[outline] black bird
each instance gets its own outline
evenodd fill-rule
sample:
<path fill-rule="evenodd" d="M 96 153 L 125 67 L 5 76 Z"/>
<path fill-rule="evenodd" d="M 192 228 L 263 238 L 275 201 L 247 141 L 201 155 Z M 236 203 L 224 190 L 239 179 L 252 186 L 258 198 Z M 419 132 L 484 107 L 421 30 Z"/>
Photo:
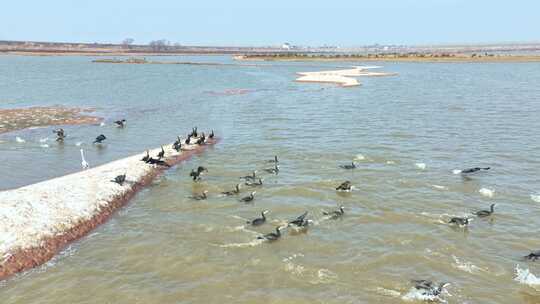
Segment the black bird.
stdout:
<path fill-rule="evenodd" d="M 249 181 L 249 180 L 245 182 L 245 185 L 252 187 L 259 187 L 263 185 L 263 179 L 259 178 L 258 181 Z"/>
<path fill-rule="evenodd" d="M 145 155 L 141 160 L 141 161 L 146 162 L 148 162 L 150 158 L 149 152 L 147 149 L 146 153 L 146 157 Z"/>
<path fill-rule="evenodd" d="M 204 191 L 200 194 L 194 194 L 194 195 L 190 197 L 195 200 L 205 200 L 207 199 L 207 195 L 208 191 L 206 190 Z"/>
<path fill-rule="evenodd" d="M 352 187 L 352 185 L 350 181 L 345 181 L 336 188 L 337 191 L 351 191 Z"/>
<path fill-rule="evenodd" d="M 191 134 L 190 134 L 191 136 L 189 137 L 198 137 L 197 128 L 198 127 L 194 127 L 192 130 Z"/>
<path fill-rule="evenodd" d="M 214 132 L 213 129 L 209 135 L 209 138 L 212 139 L 213 139 L 215 135 L 214 136 Z"/>
<path fill-rule="evenodd" d="M 490 206 L 490 210 L 482 210 L 472 213 L 479 217 L 487 217 L 493 214 L 494 212 L 494 208 L 496 204 L 491 204 Z"/>
<path fill-rule="evenodd" d="M 188 135 L 188 136 L 184 142 L 187 146 L 188 144 L 189 146 L 190 142 L 191 135 Z"/>
<path fill-rule="evenodd" d="M 254 195 L 257 193 L 254 191 L 252 192 L 247 196 L 240 199 L 240 201 L 247 203 L 252 202 L 254 199 Z"/>
<path fill-rule="evenodd" d="M 234 189 L 235 190 L 227 191 L 222 192 L 223 195 L 229 196 L 236 195 L 240 193 L 240 184 L 236 184 L 236 185 Z"/>
<path fill-rule="evenodd" d="M 101 144 L 106 138 L 106 136 L 102 134 L 98 136 L 97 136 L 94 142 L 92 143 L 97 144 L 95 143 Z"/>
<path fill-rule="evenodd" d="M 53 131 L 57 136 L 56 141 L 59 142 L 63 142 L 65 137 L 66 137 L 64 130 L 61 127 L 60 129 L 54 130 Z"/>
<path fill-rule="evenodd" d="M 162 165 L 160 166 L 170 167 L 170 165 L 168 163 L 163 160 L 157 159 L 155 159 L 151 157 L 145 162 L 149 164 Z"/>
<path fill-rule="evenodd" d="M 114 182 L 120 185 L 123 185 L 124 181 L 125 183 L 126 178 L 126 174 L 124 174 L 116 176 L 112 182 Z"/>
<path fill-rule="evenodd" d="M 256 175 L 257 171 L 256 170 L 252 172 L 252 175 L 249 175 L 245 176 L 239 178 L 241 179 L 250 180 L 254 180 L 256 179 Z"/>
<path fill-rule="evenodd" d="M 118 120 L 114 122 L 117 126 L 117 127 L 121 128 L 125 127 L 126 124 L 126 120 L 124 119 L 120 120 Z"/>
<path fill-rule="evenodd" d="M 490 167 L 483 167 L 485 168 L 478 167 L 474 167 L 476 168 L 472 168 L 461 170 L 461 174 L 469 174 L 477 172 L 482 170 L 486 170 L 486 171 L 490 169 Z"/>
<path fill-rule="evenodd" d="M 176 141 L 173 144 L 173 149 L 177 151 L 178 152 L 180 152 L 181 148 L 182 142 L 179 136 L 178 136 Z"/>
<path fill-rule="evenodd" d="M 263 170 L 267 172 L 269 173 L 276 174 L 276 176 L 279 172 L 279 166 L 277 164 L 273 167 L 275 168 L 267 168 Z"/>
<path fill-rule="evenodd" d="M 466 226 L 470 223 L 471 219 L 471 218 L 456 217 L 452 217 L 449 222 L 449 224 L 453 224 L 459 226 Z"/>
<path fill-rule="evenodd" d="M 197 145 L 201 145 L 205 144 L 205 139 L 201 137 L 201 138 L 198 139 L 196 143 Z"/>
<path fill-rule="evenodd" d="M 193 168 L 190 173 L 190 177 L 192 177 L 193 181 L 199 181 L 200 179 L 200 172 L 196 171 Z"/>
<path fill-rule="evenodd" d="M 163 148 L 163 146 L 161 146 L 161 150 L 158 154 L 157 156 L 159 160 L 160 159 L 163 158 L 165 154 L 165 152 Z"/>
<path fill-rule="evenodd" d="M 532 261 L 537 261 L 535 260 L 540 259 L 540 250 L 536 250 L 538 251 L 534 251 L 529 254 L 530 255 L 524 256 L 524 260 L 525 259 Z"/>
<path fill-rule="evenodd" d="M 308 220 L 305 220 L 306 215 L 307 217 L 308 211 L 304 212 L 304 213 L 288 223 L 290 225 L 294 225 L 300 227 L 304 227 L 308 226 L 309 222 Z"/>
<path fill-rule="evenodd" d="M 200 177 L 203 172 L 208 172 L 208 171 L 205 167 L 201 166 L 200 165 L 197 169 L 197 170 L 192 169 L 190 176 L 194 179 L 192 180 L 196 181 L 200 180 Z"/>
<path fill-rule="evenodd" d="M 280 227 L 276 227 L 276 232 L 269 233 L 262 236 L 259 236 L 257 239 L 265 240 L 270 242 L 278 240 L 281 236 Z"/>
<path fill-rule="evenodd" d="M 276 156 L 275 154 L 274 159 L 268 160 L 265 162 L 270 163 L 279 163 L 279 161 L 277 155 Z"/>
<path fill-rule="evenodd" d="M 422 295 L 426 296 L 435 297 L 439 296 L 442 292 L 444 287 L 445 287 L 449 285 L 449 283 L 445 282 L 438 284 L 433 283 L 432 281 L 426 280 L 412 280 L 412 283 L 415 285 L 414 288 L 422 293 Z"/>
<path fill-rule="evenodd" d="M 351 162 L 351 164 L 346 164 L 338 166 L 343 169 L 354 169 L 356 168 L 356 164 L 353 162 L 355 161 Z"/>
<path fill-rule="evenodd" d="M 250 221 L 248 221 L 245 223 L 254 226 L 258 226 L 263 224 L 267 221 L 266 220 L 265 214 L 269 212 L 268 210 L 265 210 L 261 212 L 261 216 L 260 218 L 256 218 Z"/>
<path fill-rule="evenodd" d="M 323 215 L 327 216 L 331 219 L 337 219 L 343 216 L 344 214 L 344 207 L 342 206 L 340 206 L 338 210 L 333 211 L 329 212 L 323 211 Z"/>

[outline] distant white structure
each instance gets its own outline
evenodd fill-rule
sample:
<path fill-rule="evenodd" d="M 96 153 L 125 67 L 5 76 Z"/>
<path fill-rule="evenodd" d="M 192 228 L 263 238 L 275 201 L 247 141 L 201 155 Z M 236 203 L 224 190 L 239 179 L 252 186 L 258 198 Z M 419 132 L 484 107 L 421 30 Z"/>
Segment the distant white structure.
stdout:
<path fill-rule="evenodd" d="M 290 43 L 283 43 L 281 47 L 282 49 L 289 50 L 291 49 L 291 47 Z"/>

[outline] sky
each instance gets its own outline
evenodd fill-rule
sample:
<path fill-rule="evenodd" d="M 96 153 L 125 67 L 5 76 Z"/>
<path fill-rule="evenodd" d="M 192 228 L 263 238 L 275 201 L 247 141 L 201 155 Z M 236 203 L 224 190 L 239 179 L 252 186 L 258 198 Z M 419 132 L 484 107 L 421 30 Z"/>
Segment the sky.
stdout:
<path fill-rule="evenodd" d="M 277 45 L 286 42 L 296 45 L 317 45 L 356 46 L 375 44 L 403 44 L 412 45 L 510 42 L 540 42 L 540 0 L 371 0 L 334 0 L 330 1 L 308 0 L 198 0 L 194 1 L 176 0 L 25 0 L 2 0 L 0 4 L 0 40 L 10 40 L 119 43 L 126 38 L 133 38 L 136 44 L 145 44 L 152 40 L 164 39 L 184 45 L 212 45 L 252 46 Z"/>

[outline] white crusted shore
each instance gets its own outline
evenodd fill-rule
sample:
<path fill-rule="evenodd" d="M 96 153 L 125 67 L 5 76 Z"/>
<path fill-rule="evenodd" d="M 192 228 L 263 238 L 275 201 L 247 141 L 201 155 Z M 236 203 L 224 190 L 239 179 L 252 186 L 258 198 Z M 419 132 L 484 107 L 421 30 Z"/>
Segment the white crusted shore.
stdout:
<path fill-rule="evenodd" d="M 0 279 L 14 273 L 12 264 L 18 265 L 25 262 L 13 261 L 13 256 L 25 251 L 46 246 L 44 242 L 60 238 L 67 238 L 64 243 L 71 241 L 81 236 L 65 237 L 66 231 L 73 231 L 83 224 L 89 227 L 82 230 L 90 230 L 105 220 L 96 218 L 107 209 L 108 214 L 126 202 L 116 202 L 126 200 L 139 188 L 148 182 L 148 178 L 154 176 L 163 169 L 140 161 L 146 152 L 115 161 L 90 169 L 19 188 L 0 192 Z M 182 145 L 183 150 L 179 152 L 175 151 L 171 145 L 164 146 L 165 152 L 165 159 L 171 164 L 177 163 L 204 149 L 205 145 Z M 122 185 L 112 182 L 115 177 L 122 174 L 126 174 L 126 181 Z M 46 261 L 39 261 L 42 257 L 23 257 L 31 260 L 32 264 L 40 264 Z M 155 157 L 162 148 L 150 150 L 150 155 Z M 41 253 L 37 255 L 52 256 L 51 252 L 47 254 Z M 20 271 L 30 267 L 21 267 Z M 49 252 L 54 249 L 43 249 Z M 54 243 L 52 247 L 59 247 Z M 92 221 L 98 222 L 89 224 Z"/>
<path fill-rule="evenodd" d="M 390 76 L 395 75 L 398 73 L 376 72 L 369 71 L 370 69 L 381 68 L 377 66 L 356 66 L 350 69 L 334 70 L 325 71 L 307 72 L 299 72 L 296 74 L 301 75 L 295 81 L 302 82 L 335 83 L 343 87 L 359 86 L 360 82 L 354 77 L 367 76 Z"/>

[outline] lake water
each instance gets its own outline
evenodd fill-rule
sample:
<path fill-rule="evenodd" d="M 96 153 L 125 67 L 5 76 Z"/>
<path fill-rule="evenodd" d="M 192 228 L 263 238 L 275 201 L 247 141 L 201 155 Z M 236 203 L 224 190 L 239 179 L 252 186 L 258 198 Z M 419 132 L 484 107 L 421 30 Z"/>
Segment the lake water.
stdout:
<path fill-rule="evenodd" d="M 63 147 L 55 143 L 51 127 L 19 131 L 0 135 L 0 190 L 18 187 L 80 170 L 79 144 L 84 147 L 92 167 L 168 143 L 197 125 L 202 130 L 214 129 L 222 141 L 203 154 L 168 171 L 138 195 L 111 220 L 43 266 L 0 283 L 0 303 L 404 303 L 411 288 L 410 279 L 427 279 L 451 283 L 444 298 L 450 303 L 540 303 L 540 291 L 514 280 L 517 267 L 540 276 L 540 265 L 519 258 L 540 247 L 537 230 L 540 225 L 540 63 L 380 63 L 386 71 L 399 73 L 398 77 L 360 78 L 363 86 L 351 88 L 293 82 L 296 72 L 355 65 L 350 63 L 308 63 L 276 63 L 266 66 L 211 66 L 94 64 L 89 57 L 32 57 L 0 56 L 0 108 L 10 108 L 40 105 L 93 106 L 106 120 L 105 126 L 66 126 L 68 137 Z M 264 176 L 264 187 L 258 188 L 254 204 L 245 205 L 236 199 L 217 196 L 222 191 L 229 190 L 255 168 Z M 283 238 L 273 244 L 253 242 L 257 235 L 268 232 L 307 210 L 314 223 L 305 234 L 285 228 Z M 497 203 L 495 215 L 488 219 L 475 219 L 466 230 L 445 224 L 451 216 L 468 216 L 471 211 L 488 208 L 491 203 Z M 451 170 L 486 165 L 492 169 L 466 180 Z M 210 56 L 206 57 L 165 57 L 160 60 L 232 62 L 229 57 Z M 192 183 L 187 173 L 200 164 L 210 169 L 201 183 Z M 279 156 L 281 170 L 277 176 L 261 173 L 274 154 Z M 269 210 L 268 223 L 256 228 L 243 225 L 264 210 Z M 321 215 L 323 210 L 335 210 L 340 204 L 346 208 L 342 220 L 328 220 Z M 103 132 L 109 139 L 105 149 L 96 149 L 88 143 Z M 334 188 L 347 179 L 356 187 L 351 193 L 337 193 Z M 208 189 L 208 201 L 192 201 L 189 195 Z M 129 122 L 126 129 L 115 129 L 110 122 L 123 117 Z M 356 160 L 358 169 L 346 171 L 337 166 Z M 242 196 L 251 190 L 244 186 Z"/>

